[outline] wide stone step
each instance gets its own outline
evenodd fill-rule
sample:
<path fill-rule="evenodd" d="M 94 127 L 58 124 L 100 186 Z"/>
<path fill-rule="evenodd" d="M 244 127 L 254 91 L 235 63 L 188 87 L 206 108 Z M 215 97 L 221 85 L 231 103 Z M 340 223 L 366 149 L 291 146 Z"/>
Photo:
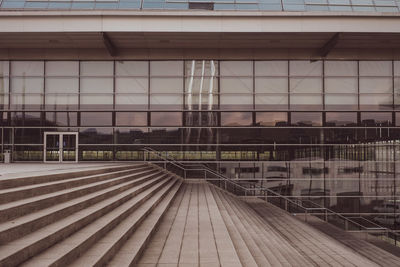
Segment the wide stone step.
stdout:
<path fill-rule="evenodd" d="M 118 173 L 115 177 L 109 177 L 106 179 L 98 179 L 95 177 L 91 178 L 91 183 L 82 186 L 74 187 L 55 192 L 24 199 L 0 205 L 0 222 L 7 221 L 51 206 L 57 203 L 61 203 L 75 198 L 117 185 L 127 181 L 157 172 L 157 169 L 150 168 L 146 169 L 130 172 L 132 171 L 123 171 Z"/>
<path fill-rule="evenodd" d="M 2 179 L 0 181 L 0 188 L 4 189 L 17 187 L 30 185 L 56 181 L 60 180 L 80 177 L 99 174 L 118 171 L 122 170 L 131 169 L 134 164 L 129 165 L 113 166 L 108 166 L 100 168 L 86 170 L 82 170 L 71 172 L 52 173 L 44 175 L 33 176 L 16 178 Z M 140 163 L 136 165 L 144 166 L 145 164 Z"/>
<path fill-rule="evenodd" d="M 344 246 L 338 241 L 327 236 L 316 229 L 292 217 L 282 210 L 269 204 L 263 203 L 255 203 L 250 205 L 271 225 L 278 231 L 295 247 L 310 259 L 312 259 L 316 265 L 335 265 L 339 264 L 353 266 L 377 266 L 375 263 L 362 256 L 355 251 L 350 250 L 349 247 Z"/>
<path fill-rule="evenodd" d="M 52 181 L 17 187 L 5 189 L 0 190 L 0 204 L 12 202 L 36 196 L 50 193 L 65 189 L 68 189 L 73 187 L 80 186 L 91 183 L 96 181 L 100 181 L 109 179 L 124 175 L 132 174 L 138 172 L 152 168 L 149 166 L 138 165 L 127 169 L 115 171 L 92 175 L 86 176 L 76 177 L 72 177 L 69 179 L 65 179 Z"/>
<path fill-rule="evenodd" d="M 128 201 L 145 190 L 162 181 L 166 177 L 160 176 L 162 177 L 152 179 L 123 191 L 118 194 L 104 200 L 81 210 L 67 217 L 66 217 L 46 226 L 39 230 L 6 244 L 7 245 L 0 246 L 0 266 L 14 266 L 19 264 L 31 257 L 46 249 L 97 219 L 119 206 Z"/>
<path fill-rule="evenodd" d="M 211 190 L 218 206 L 224 221 L 226 225 L 230 235 L 233 243 L 237 252 L 242 265 L 252 267 L 256 267 L 258 266 L 245 241 L 242 237 L 248 234 L 241 232 L 239 227 L 235 223 L 225 207 L 228 204 L 222 199 L 221 199 L 215 188 L 211 187 Z"/>
<path fill-rule="evenodd" d="M 114 266 L 128 266 L 135 263 L 142 252 L 148 241 L 157 227 L 162 217 L 170 205 L 181 185 L 181 181 L 175 179 L 158 192 L 138 209 L 134 212 L 119 225 L 104 237 L 99 242 L 69 266 L 84 266 Z M 112 259 L 114 262 L 107 263 Z"/>
<path fill-rule="evenodd" d="M 63 266 L 68 265 L 81 255 L 93 255 L 92 247 L 96 253 L 111 244 L 112 238 L 126 230 L 123 226 L 132 223 L 134 228 L 136 226 L 145 219 L 147 214 L 151 211 L 152 205 L 149 206 L 145 204 L 153 202 L 154 206 L 162 199 L 163 194 L 173 185 L 176 180 L 171 180 L 171 176 L 158 182 L 129 200 L 81 229 L 52 247 L 23 264 L 23 266 L 36 266 L 40 265 L 53 266 Z M 137 219 L 136 223 L 128 219 Z M 80 266 L 92 266 L 92 264 L 86 264 Z M 133 218 L 132 215 L 138 215 Z"/>

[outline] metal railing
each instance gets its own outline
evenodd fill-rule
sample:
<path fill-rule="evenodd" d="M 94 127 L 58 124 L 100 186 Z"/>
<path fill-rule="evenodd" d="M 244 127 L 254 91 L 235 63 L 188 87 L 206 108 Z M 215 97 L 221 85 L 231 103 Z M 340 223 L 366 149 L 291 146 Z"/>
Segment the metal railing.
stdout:
<path fill-rule="evenodd" d="M 256 197 L 283 209 L 291 214 L 300 218 L 307 222 L 309 216 L 314 216 L 340 228 L 348 232 L 355 233 L 364 233 L 368 235 L 361 235 L 367 239 L 369 234 L 376 236 L 397 246 L 400 246 L 400 234 L 388 228 L 379 225 L 363 217 L 347 217 L 307 199 L 302 199 L 295 197 L 280 194 L 268 188 L 255 184 L 250 187 L 246 187 L 239 181 L 235 181 L 226 177 L 220 173 L 202 164 L 185 164 L 163 154 L 163 153 L 148 147 L 143 148 L 145 161 L 152 160 L 150 155 L 153 155 L 162 162 L 151 162 L 186 179 L 189 172 L 196 172 L 195 177 L 204 179 L 209 182 L 221 188 L 238 196 L 252 197 Z M 360 221 L 366 222 L 363 225 Z M 366 224 L 372 225 L 370 227 L 365 225 Z"/>

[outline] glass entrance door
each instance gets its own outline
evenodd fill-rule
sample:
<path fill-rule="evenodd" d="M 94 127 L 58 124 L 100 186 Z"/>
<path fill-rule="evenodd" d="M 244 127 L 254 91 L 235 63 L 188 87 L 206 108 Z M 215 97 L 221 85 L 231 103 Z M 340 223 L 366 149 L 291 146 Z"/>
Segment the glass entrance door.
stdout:
<path fill-rule="evenodd" d="M 78 133 L 72 132 L 44 132 L 44 162 L 78 162 Z"/>

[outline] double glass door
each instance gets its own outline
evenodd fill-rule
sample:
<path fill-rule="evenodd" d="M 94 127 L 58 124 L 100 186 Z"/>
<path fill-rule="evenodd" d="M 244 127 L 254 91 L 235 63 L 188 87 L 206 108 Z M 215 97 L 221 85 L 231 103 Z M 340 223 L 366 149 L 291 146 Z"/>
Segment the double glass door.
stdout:
<path fill-rule="evenodd" d="M 78 133 L 74 132 L 44 132 L 44 162 L 78 162 Z"/>

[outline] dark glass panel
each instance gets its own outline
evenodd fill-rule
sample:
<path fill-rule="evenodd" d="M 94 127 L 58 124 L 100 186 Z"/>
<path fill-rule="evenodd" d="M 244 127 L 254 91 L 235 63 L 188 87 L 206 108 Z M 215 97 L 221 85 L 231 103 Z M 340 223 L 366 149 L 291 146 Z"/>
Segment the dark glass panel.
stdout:
<path fill-rule="evenodd" d="M 324 131 L 325 143 L 334 144 L 348 144 L 357 143 L 358 141 L 358 133 L 357 129 L 351 128 L 325 128 Z"/>
<path fill-rule="evenodd" d="M 8 112 L 6 112 L 0 111 L 0 126 L 7 126 L 8 124 Z"/>
<path fill-rule="evenodd" d="M 184 125 L 187 126 L 218 126 L 218 113 L 214 112 L 185 112 L 184 115 L 185 116 L 184 121 Z"/>
<path fill-rule="evenodd" d="M 13 126 L 40 126 L 42 125 L 41 114 L 40 112 L 12 112 L 11 115 L 11 122 Z"/>
<path fill-rule="evenodd" d="M 342 127 L 347 126 L 357 126 L 357 113 L 355 112 L 327 112 L 326 115 L 326 126 L 338 126 Z"/>
<path fill-rule="evenodd" d="M 81 112 L 81 123 L 80 121 L 81 126 L 112 126 L 112 113 L 110 112 Z"/>
<path fill-rule="evenodd" d="M 77 126 L 77 112 L 46 112 L 45 122 L 45 126 Z"/>
<path fill-rule="evenodd" d="M 291 115 L 291 125 L 296 126 L 322 126 L 322 113 L 318 112 L 292 112 Z"/>
<path fill-rule="evenodd" d="M 378 127 L 385 126 L 391 126 L 392 124 L 392 113 L 390 112 L 362 112 L 361 115 L 361 122 L 362 126 L 373 126 L 371 127 L 378 126 Z"/>
<path fill-rule="evenodd" d="M 145 112 L 116 112 L 116 126 L 147 126 L 147 113 Z"/>
<path fill-rule="evenodd" d="M 151 126 L 181 126 L 182 124 L 182 113 L 180 112 L 152 112 L 151 115 Z"/>
<path fill-rule="evenodd" d="M 256 115 L 256 126 L 287 126 L 288 124 L 287 112 L 257 112 Z"/>
<path fill-rule="evenodd" d="M 183 143 L 186 144 L 215 144 L 217 141 L 217 129 L 213 128 L 187 128 L 185 129 L 184 130 L 184 136 Z"/>
<path fill-rule="evenodd" d="M 117 145 L 118 144 L 144 144 L 148 143 L 148 129 L 146 128 L 128 128 L 130 129 L 122 128 L 117 128 L 115 131 L 115 136 Z"/>
<path fill-rule="evenodd" d="M 14 129 L 14 142 L 17 144 L 42 144 L 43 142 L 42 137 L 42 133 L 41 129 L 35 128 L 18 128 Z"/>
<path fill-rule="evenodd" d="M 176 128 L 158 128 L 156 129 L 152 128 L 149 134 L 149 143 L 154 144 L 181 144 L 182 142 L 182 129 Z"/>
<path fill-rule="evenodd" d="M 235 126 L 250 126 L 253 124 L 252 113 L 253 112 L 221 112 L 221 126 L 228 126 L 230 127 Z"/>
<path fill-rule="evenodd" d="M 400 126 L 400 112 L 396 112 L 395 116 L 396 126 Z"/>
<path fill-rule="evenodd" d="M 110 128 L 82 128 L 84 129 L 80 129 L 79 136 L 79 143 L 84 144 L 112 144 L 113 142 L 113 130 Z"/>
<path fill-rule="evenodd" d="M 261 135 L 257 134 L 259 133 L 258 129 L 240 128 L 227 128 L 225 129 L 220 129 L 220 143 L 225 144 L 251 144 L 258 143 L 261 141 L 257 138 Z"/>

